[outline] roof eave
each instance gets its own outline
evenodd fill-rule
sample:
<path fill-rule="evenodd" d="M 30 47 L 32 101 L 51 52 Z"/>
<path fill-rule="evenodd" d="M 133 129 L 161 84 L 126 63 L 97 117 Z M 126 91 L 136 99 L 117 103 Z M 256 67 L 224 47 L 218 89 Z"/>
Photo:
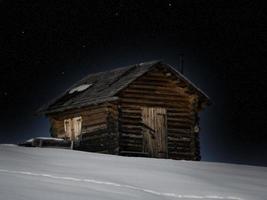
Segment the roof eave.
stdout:
<path fill-rule="evenodd" d="M 168 64 L 162 63 L 165 67 L 166 66 L 177 75 L 177 77 L 181 79 L 191 86 L 196 91 L 198 95 L 202 97 L 203 101 L 206 101 L 207 103 L 206 105 L 208 106 L 212 104 L 212 103 L 208 95 L 203 91 L 199 88 L 186 77 L 181 73 L 173 67 L 172 66 Z"/>
<path fill-rule="evenodd" d="M 92 101 L 81 104 L 73 105 L 69 106 L 65 106 L 54 108 L 56 109 L 51 109 L 43 110 L 43 111 L 38 114 L 41 114 L 48 115 L 56 113 L 61 112 L 69 111 L 70 110 L 83 108 L 89 106 L 97 105 L 99 104 L 111 102 L 119 100 L 117 96 L 112 96 L 114 97 L 109 97 L 104 99 Z"/>

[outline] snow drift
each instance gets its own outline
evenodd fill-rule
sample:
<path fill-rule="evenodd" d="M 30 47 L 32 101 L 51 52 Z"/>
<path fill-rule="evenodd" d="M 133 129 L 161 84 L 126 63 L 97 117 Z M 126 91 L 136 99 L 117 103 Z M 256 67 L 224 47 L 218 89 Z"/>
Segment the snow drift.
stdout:
<path fill-rule="evenodd" d="M 185 161 L 180 161 L 160 159 L 125 157 L 91 153 L 60 149 L 18 147 L 14 145 L 0 145 L 0 199 L 5 200 L 28 199 L 26 200 L 47 199 L 68 200 L 77 199 L 81 200 L 90 199 L 97 200 L 112 199 L 116 200 L 135 199 L 187 199 L 209 199 L 242 200 L 249 199 L 254 200 L 267 199 L 267 168 L 240 165 Z"/>

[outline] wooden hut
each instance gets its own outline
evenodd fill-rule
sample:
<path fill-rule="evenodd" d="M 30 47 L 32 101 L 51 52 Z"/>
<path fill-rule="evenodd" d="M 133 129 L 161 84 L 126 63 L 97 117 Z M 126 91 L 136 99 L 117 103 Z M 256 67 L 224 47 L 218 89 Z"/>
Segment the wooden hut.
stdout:
<path fill-rule="evenodd" d="M 87 151 L 121 155 L 146 156 L 150 157 L 195 160 L 200 160 L 199 133 L 199 121 L 198 112 L 202 110 L 210 102 L 208 96 L 205 94 L 184 76 L 169 65 L 159 61 L 153 61 L 89 75 L 79 81 L 54 100 L 41 108 L 39 112 L 43 113 L 49 118 L 51 125 L 51 136 L 54 137 L 74 141 L 74 148 Z"/>

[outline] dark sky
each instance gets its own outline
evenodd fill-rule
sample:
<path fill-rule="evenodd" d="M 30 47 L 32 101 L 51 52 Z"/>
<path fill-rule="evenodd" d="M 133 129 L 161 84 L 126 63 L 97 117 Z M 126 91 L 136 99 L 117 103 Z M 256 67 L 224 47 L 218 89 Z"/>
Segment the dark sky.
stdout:
<path fill-rule="evenodd" d="M 34 115 L 35 110 L 87 74 L 146 61 L 162 59 L 168 63 L 179 68 L 179 54 L 183 53 L 185 61 L 185 75 L 209 95 L 214 104 L 201 113 L 201 147 L 203 160 L 261 165 L 267 166 L 267 68 L 265 64 L 267 49 L 267 17 L 263 5 L 259 2 L 249 0 L 237 1 L 191 1 L 187 0 L 173 1 L 135 1 L 131 0 L 119 1 L 65 1 L 15 1 L 1 0 L 0 5 L 0 88 L 0 143 L 16 143 L 35 136 L 49 136 L 49 122 L 43 117 Z"/>

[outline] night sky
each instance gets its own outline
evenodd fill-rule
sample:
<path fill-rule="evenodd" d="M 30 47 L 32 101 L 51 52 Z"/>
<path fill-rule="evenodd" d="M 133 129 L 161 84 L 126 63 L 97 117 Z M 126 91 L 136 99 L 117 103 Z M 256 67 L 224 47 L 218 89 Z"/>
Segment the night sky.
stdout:
<path fill-rule="evenodd" d="M 66 89 L 76 81 L 89 73 L 101 71 L 147 61 L 161 59 L 179 69 L 179 54 L 184 53 L 185 75 L 211 97 L 213 104 L 201 113 L 201 145 L 202 159 L 208 161 L 239 163 L 267 166 L 267 68 L 265 63 L 267 52 L 267 18 L 263 3 L 245 0 L 241 1 L 194 1 L 184 0 L 176 1 L 172 0 L 138 1 L 129 0 L 121 1 L 75 1 L 14 1 L 0 0 L 0 7 L 0 143 L 16 143 L 32 137 L 49 135 L 49 123 L 44 117 L 35 115 L 36 109 Z"/>

